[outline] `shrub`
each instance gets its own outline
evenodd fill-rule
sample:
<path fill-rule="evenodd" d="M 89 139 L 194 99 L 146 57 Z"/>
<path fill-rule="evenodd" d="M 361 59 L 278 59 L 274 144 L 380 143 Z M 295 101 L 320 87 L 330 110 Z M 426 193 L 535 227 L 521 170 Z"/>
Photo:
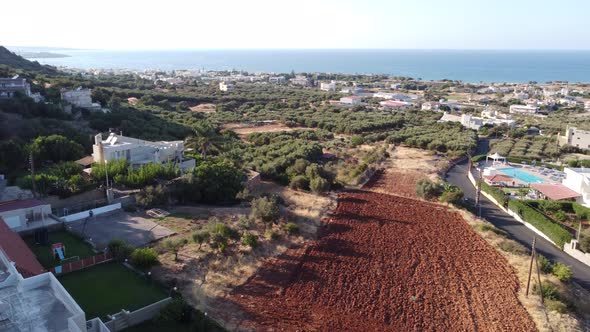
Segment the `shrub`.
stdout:
<path fill-rule="evenodd" d="M 579 245 L 581 250 L 587 253 L 589 253 L 590 251 L 590 234 L 587 233 L 589 232 L 583 232 L 580 237 L 580 240 Z"/>
<path fill-rule="evenodd" d="M 115 258 L 119 260 L 122 260 L 127 257 L 133 252 L 133 248 L 125 243 L 123 240 L 118 239 L 114 239 L 109 242 L 107 246 L 108 250 L 108 252 L 112 253 Z"/>
<path fill-rule="evenodd" d="M 244 230 L 250 229 L 252 226 L 252 220 L 246 216 L 241 216 L 238 221 L 237 224 L 239 229 Z"/>
<path fill-rule="evenodd" d="M 123 207 L 123 209 L 124 211 L 130 213 L 134 213 L 138 211 L 136 210 L 138 210 L 136 205 L 127 205 Z"/>
<path fill-rule="evenodd" d="M 510 200 L 509 204 L 509 208 L 523 218 L 527 222 L 531 224 L 557 244 L 562 249 L 564 245 L 572 240 L 572 235 L 560 224 L 554 222 L 541 213 L 532 208 L 532 207 L 521 201 L 515 200 Z"/>
<path fill-rule="evenodd" d="M 265 233 L 265 237 L 268 239 L 273 241 L 276 240 L 280 239 L 280 235 L 277 233 L 273 231 L 269 230 L 268 229 Z"/>
<path fill-rule="evenodd" d="M 351 138 L 351 143 L 353 146 L 357 146 L 363 144 L 365 141 L 363 137 L 359 135 L 353 135 Z"/>
<path fill-rule="evenodd" d="M 309 181 L 307 177 L 303 175 L 297 175 L 292 178 L 289 184 L 290 188 L 295 189 L 300 189 L 305 190 L 309 188 Z"/>
<path fill-rule="evenodd" d="M 145 248 L 135 249 L 131 254 L 131 258 L 134 265 L 144 268 L 148 268 L 158 263 L 158 255 L 156 251 L 152 248 Z"/>
<path fill-rule="evenodd" d="M 504 207 L 508 205 L 509 201 L 509 199 L 504 192 L 500 189 L 490 186 L 486 183 L 482 181 L 481 187 L 483 191 L 489 194 L 500 204 Z"/>
<path fill-rule="evenodd" d="M 163 244 L 165 249 L 170 252 L 174 253 L 175 256 L 174 259 L 176 262 L 178 259 L 178 253 L 182 247 L 186 245 L 189 241 L 185 239 L 166 239 Z"/>
<path fill-rule="evenodd" d="M 552 273 L 562 282 L 566 282 L 570 280 L 573 274 L 573 273 L 570 267 L 558 262 L 553 267 Z"/>
<path fill-rule="evenodd" d="M 426 179 L 421 179 L 417 181 L 416 186 L 416 194 L 420 197 L 421 197 L 425 199 L 431 199 L 435 197 L 438 197 L 441 193 L 441 189 L 440 185 L 437 184 L 430 181 Z"/>
<path fill-rule="evenodd" d="M 443 202 L 456 205 L 461 203 L 464 196 L 464 194 L 462 190 L 455 190 L 453 191 L 444 191 L 440 197 L 439 199 L 442 203 Z"/>
<path fill-rule="evenodd" d="M 568 312 L 568 305 L 560 301 L 552 299 L 546 299 L 545 301 L 545 305 L 548 310 L 553 311 L 564 314 Z"/>
<path fill-rule="evenodd" d="M 542 293 L 544 299 L 559 300 L 560 300 L 560 294 L 556 286 L 550 282 L 543 282 L 541 287 L 537 284 L 536 283 L 533 287 L 533 293 L 537 295 L 539 295 Z"/>
<path fill-rule="evenodd" d="M 496 227 L 492 225 L 488 224 L 481 224 L 479 227 L 481 231 L 488 232 L 492 232 L 500 236 L 504 237 L 508 237 L 508 233 L 507 232 Z"/>
<path fill-rule="evenodd" d="M 538 262 L 540 270 L 544 273 L 551 273 L 553 270 L 553 265 L 546 257 L 542 255 L 538 255 Z"/>
<path fill-rule="evenodd" d="M 192 307 L 185 302 L 181 297 L 175 297 L 172 301 L 161 310 L 157 318 L 158 321 L 167 322 L 171 322 L 188 323 L 191 321 L 192 311 Z"/>
<path fill-rule="evenodd" d="M 210 238 L 210 233 L 206 230 L 200 230 L 193 233 L 192 236 L 193 241 L 199 245 L 199 249 L 201 249 L 202 244 L 208 242 Z"/>
<path fill-rule="evenodd" d="M 167 204 L 168 200 L 168 194 L 164 186 L 160 185 L 155 186 L 148 186 L 140 190 L 140 192 L 136 194 L 136 200 L 138 204 L 146 208 L 156 206 L 162 206 Z"/>
<path fill-rule="evenodd" d="M 562 211 L 557 211 L 554 216 L 555 220 L 562 222 L 568 220 L 568 216 Z"/>
<path fill-rule="evenodd" d="M 284 230 L 289 234 L 294 234 L 298 232 L 299 230 L 299 226 L 296 224 L 292 222 L 287 222 L 283 227 Z"/>
<path fill-rule="evenodd" d="M 242 243 L 245 245 L 250 247 L 254 249 L 255 248 L 258 246 L 258 237 L 255 235 L 251 233 L 248 232 L 244 234 L 242 238 Z"/>
<path fill-rule="evenodd" d="M 499 248 L 506 252 L 508 252 L 517 255 L 528 255 L 529 252 L 527 248 L 513 241 L 509 240 L 503 240 L 498 244 Z"/>
<path fill-rule="evenodd" d="M 267 197 L 262 197 L 252 200 L 251 205 L 252 205 L 251 216 L 253 219 L 262 221 L 266 224 L 272 223 L 280 217 L 280 211 L 278 203 L 271 199 Z"/>
<path fill-rule="evenodd" d="M 309 185 L 311 190 L 316 193 L 322 193 L 326 192 L 331 189 L 330 188 L 330 184 L 327 180 L 322 177 L 318 175 L 312 178 Z"/>

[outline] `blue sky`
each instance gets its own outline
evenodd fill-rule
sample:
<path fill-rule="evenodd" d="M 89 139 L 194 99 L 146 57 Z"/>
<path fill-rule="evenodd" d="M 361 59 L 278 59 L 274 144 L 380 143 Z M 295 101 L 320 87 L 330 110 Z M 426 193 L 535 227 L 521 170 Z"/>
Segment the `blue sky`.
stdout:
<path fill-rule="evenodd" d="M 467 0 L 357 0 L 227 0 L 223 1 L 183 0 L 105 0 L 93 2 L 74 0 L 30 0 L 2 3 L 2 25 L 20 27 L 0 36 L 0 44 L 12 46 L 44 46 L 86 48 L 134 49 L 199 48 L 381 48 L 404 49 L 590 49 L 590 1 L 586 0 L 497 0 L 493 1 Z"/>

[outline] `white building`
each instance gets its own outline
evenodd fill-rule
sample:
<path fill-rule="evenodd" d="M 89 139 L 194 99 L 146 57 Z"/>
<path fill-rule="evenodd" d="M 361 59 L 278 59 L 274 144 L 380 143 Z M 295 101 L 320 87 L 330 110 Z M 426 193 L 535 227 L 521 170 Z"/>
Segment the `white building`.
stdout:
<path fill-rule="evenodd" d="M 584 149 L 590 149 L 590 131 L 578 129 L 574 127 L 567 126 L 564 136 L 559 136 L 559 141 L 560 145 L 569 145 L 577 147 Z"/>
<path fill-rule="evenodd" d="M 396 100 L 386 100 L 379 103 L 382 106 L 389 109 L 396 109 L 401 110 L 413 106 L 413 104 L 408 102 Z"/>
<path fill-rule="evenodd" d="M 382 92 L 378 92 L 373 94 L 374 99 L 375 98 L 388 99 L 402 101 L 409 102 L 413 100 L 412 96 L 404 95 L 406 94 L 394 93 Z"/>
<path fill-rule="evenodd" d="M 534 114 L 538 112 L 539 111 L 539 107 L 534 106 L 530 105 L 511 105 L 510 108 L 510 113 L 517 114 Z"/>
<path fill-rule="evenodd" d="M 228 92 L 229 91 L 233 91 L 234 89 L 234 84 L 223 81 L 219 83 L 219 87 L 220 91 Z"/>
<path fill-rule="evenodd" d="M 439 107 L 445 105 L 443 106 L 448 106 L 451 110 L 456 109 L 460 109 L 460 106 L 459 108 L 458 104 L 457 100 L 447 100 L 441 99 L 439 102 Z"/>
<path fill-rule="evenodd" d="M 30 84 L 23 78 L 21 78 L 17 75 L 11 78 L 0 78 L 0 99 L 7 98 L 12 98 L 16 93 L 20 93 L 26 96 L 31 96 Z"/>
<path fill-rule="evenodd" d="M 529 94 L 528 94 L 524 92 L 514 92 L 514 98 L 515 98 L 519 100 L 524 100 L 529 98 Z"/>
<path fill-rule="evenodd" d="M 154 142 L 137 139 L 111 133 L 106 140 L 102 140 L 102 134 L 95 135 L 95 143 L 93 146 L 93 158 L 95 162 L 102 163 L 122 159 L 126 159 L 131 167 L 137 167 L 150 163 L 159 163 L 163 164 L 170 162 L 177 164 L 182 169 L 187 169 L 195 167 L 195 159 L 185 159 L 183 155 L 184 149 L 184 141 L 164 141 Z"/>
<path fill-rule="evenodd" d="M 321 82 L 320 85 L 320 90 L 325 91 L 331 92 L 336 91 L 336 83 L 333 81 L 332 81 L 328 83 L 326 82 Z"/>
<path fill-rule="evenodd" d="M 422 110 L 434 111 L 439 109 L 439 107 L 438 103 L 430 102 L 424 102 L 421 107 Z"/>
<path fill-rule="evenodd" d="M 465 127 L 471 129 L 478 130 L 482 127 L 486 125 L 496 126 L 497 125 L 507 125 L 511 127 L 515 126 L 515 121 L 508 119 L 503 119 L 496 117 L 495 112 L 492 117 L 484 117 L 482 111 L 482 117 L 476 117 L 469 114 L 454 115 L 444 112 L 443 117 L 437 122 L 457 122 L 461 123 Z M 487 115 L 491 115 L 489 111 Z"/>
<path fill-rule="evenodd" d="M 566 176 L 561 183 L 568 188 L 580 194 L 580 197 L 576 198 L 577 202 L 587 207 L 590 207 L 590 168 L 569 168 L 565 167 L 564 170 Z"/>
<path fill-rule="evenodd" d="M 340 93 L 351 94 L 359 94 L 363 92 L 363 89 L 359 87 L 345 87 L 340 90 Z"/>
<path fill-rule="evenodd" d="M 343 104 L 354 105 L 361 104 L 362 102 L 362 97 L 358 96 L 348 96 L 340 98 L 340 103 Z"/>
<path fill-rule="evenodd" d="M 48 272 L 26 278 L 16 269 L 15 264 L 0 247 L 0 330 L 12 332 L 27 331 L 74 332 L 87 332 L 85 313 L 52 273 Z M 106 327 L 101 331 L 109 331 Z"/>
<path fill-rule="evenodd" d="M 269 83 L 276 84 L 281 84 L 286 82 L 286 78 L 283 76 L 273 76 L 268 78 L 269 82 Z"/>
<path fill-rule="evenodd" d="M 311 80 L 305 76 L 299 75 L 295 76 L 297 77 L 291 79 L 290 82 L 295 85 L 306 86 L 310 86 L 311 84 Z"/>
<path fill-rule="evenodd" d="M 585 111 L 586 110 L 590 110 L 590 101 L 586 101 L 584 104 Z"/>
<path fill-rule="evenodd" d="M 61 99 L 77 107 L 84 108 L 90 110 L 97 111 L 103 109 L 99 103 L 93 103 L 91 96 L 91 90 L 79 87 L 77 89 L 71 90 L 62 89 L 61 94 Z"/>

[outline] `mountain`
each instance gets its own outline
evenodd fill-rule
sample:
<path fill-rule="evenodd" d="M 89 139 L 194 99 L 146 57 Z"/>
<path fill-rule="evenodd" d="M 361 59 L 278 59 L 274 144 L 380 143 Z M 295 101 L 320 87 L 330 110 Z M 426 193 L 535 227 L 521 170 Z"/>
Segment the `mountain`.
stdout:
<path fill-rule="evenodd" d="M 30 61 L 10 51 L 4 47 L 0 45 L 0 65 L 5 65 L 13 69 L 19 69 L 29 71 L 33 71 L 42 73 L 47 74 L 53 74 L 58 72 L 54 67 L 42 65 L 35 61 Z"/>

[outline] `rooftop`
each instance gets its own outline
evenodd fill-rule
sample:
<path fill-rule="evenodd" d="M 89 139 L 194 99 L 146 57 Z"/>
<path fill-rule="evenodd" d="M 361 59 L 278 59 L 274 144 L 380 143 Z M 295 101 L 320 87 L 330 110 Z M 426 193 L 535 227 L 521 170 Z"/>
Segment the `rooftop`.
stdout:
<path fill-rule="evenodd" d="M 484 178 L 490 181 L 495 182 L 509 182 L 515 180 L 511 177 L 506 175 L 499 174 L 495 174 L 497 175 L 485 176 L 484 177 Z"/>
<path fill-rule="evenodd" d="M 531 187 L 540 192 L 547 197 L 552 200 L 559 200 L 579 197 L 582 195 L 574 191 L 561 184 L 541 183 L 530 183 Z"/>
<path fill-rule="evenodd" d="M 47 204 L 39 200 L 35 199 L 26 199 L 22 200 L 17 200 L 5 202 L 0 203 L 0 213 L 15 210 L 34 207 L 43 205 L 47 205 Z"/>
<path fill-rule="evenodd" d="M 15 263 L 17 269 L 24 277 L 28 277 L 40 274 L 44 272 L 44 269 L 35 256 L 20 236 L 9 228 L 4 221 L 0 217 L 0 248 L 4 250 L 9 259 Z"/>

